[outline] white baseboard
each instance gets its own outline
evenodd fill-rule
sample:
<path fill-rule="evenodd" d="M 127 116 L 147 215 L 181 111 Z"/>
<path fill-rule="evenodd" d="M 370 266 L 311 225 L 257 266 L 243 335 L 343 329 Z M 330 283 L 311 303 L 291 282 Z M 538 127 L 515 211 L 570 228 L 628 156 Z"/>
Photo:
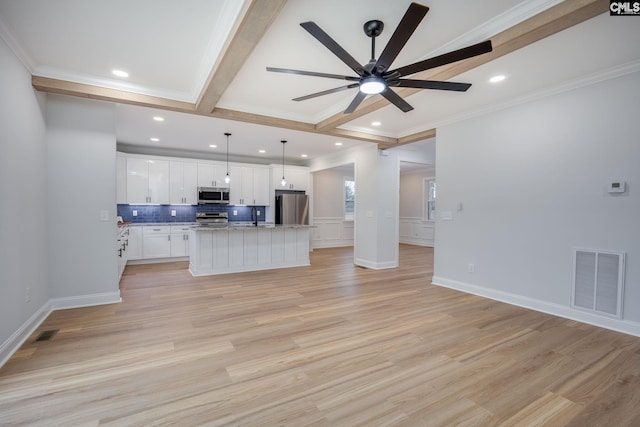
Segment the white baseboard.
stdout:
<path fill-rule="evenodd" d="M 9 358 L 13 355 L 48 316 L 52 312 L 50 300 L 42 306 L 9 337 L 0 347 L 0 368 L 9 360 Z"/>
<path fill-rule="evenodd" d="M 159 258 L 139 259 L 133 260 L 128 260 L 126 265 L 137 265 L 148 264 L 163 263 L 174 262 L 189 261 L 190 258 L 187 256 L 183 257 Z"/>
<path fill-rule="evenodd" d="M 362 259 L 356 258 L 354 263 L 359 266 L 377 270 L 396 268 L 398 267 L 398 261 L 390 261 L 378 263 Z"/>
<path fill-rule="evenodd" d="M 431 281 L 435 285 L 452 289 L 472 294 L 521 307 L 565 318 L 635 336 L 640 336 L 640 323 L 627 320 L 622 320 L 614 319 L 572 309 L 570 307 L 518 295 L 458 281 L 447 279 L 442 277 L 434 276 Z"/>
<path fill-rule="evenodd" d="M 434 247 L 434 243 L 433 240 L 429 240 L 416 238 L 406 237 L 400 237 L 399 239 L 399 243 L 427 247 Z"/>
<path fill-rule="evenodd" d="M 60 298 L 51 299 L 47 302 L 37 311 L 4 342 L 0 346 L 0 367 L 2 367 L 9 359 L 23 344 L 29 337 L 42 323 L 49 315 L 53 311 L 57 310 L 107 304 L 117 303 L 121 302 L 120 292 L 94 294 L 74 297 Z"/>
<path fill-rule="evenodd" d="M 93 294 L 60 298 L 55 298 L 49 301 L 53 310 L 57 310 L 75 308 L 109 304 L 120 303 L 121 299 L 120 292 L 116 292 Z"/>
<path fill-rule="evenodd" d="M 311 246 L 315 249 L 325 248 L 346 247 L 353 246 L 354 244 L 353 240 L 348 241 L 346 240 L 329 241 L 327 240 L 312 240 Z"/>
<path fill-rule="evenodd" d="M 215 275 L 240 273 L 256 271 L 261 271 L 279 269 L 287 268 L 304 267 L 311 265 L 308 259 L 304 260 L 279 264 L 272 264 L 267 266 L 261 265 L 232 267 L 234 266 L 215 268 L 198 268 L 190 263 L 189 272 L 195 277 Z"/>

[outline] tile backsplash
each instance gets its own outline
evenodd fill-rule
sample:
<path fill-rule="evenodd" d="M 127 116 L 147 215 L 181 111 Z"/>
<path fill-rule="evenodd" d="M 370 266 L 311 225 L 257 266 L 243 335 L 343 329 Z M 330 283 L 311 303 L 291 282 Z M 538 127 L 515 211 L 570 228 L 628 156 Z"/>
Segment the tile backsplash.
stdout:
<path fill-rule="evenodd" d="M 122 217 L 124 221 L 136 223 L 161 223 L 184 222 L 196 222 L 196 212 L 228 212 L 229 221 L 251 221 L 252 206 L 248 206 L 206 205 L 139 205 L 119 204 L 117 207 L 117 215 Z M 258 221 L 265 221 L 265 206 L 254 206 L 259 212 Z M 176 216 L 171 216 L 172 210 L 176 210 Z M 137 211 L 137 216 L 133 216 L 133 211 Z"/>

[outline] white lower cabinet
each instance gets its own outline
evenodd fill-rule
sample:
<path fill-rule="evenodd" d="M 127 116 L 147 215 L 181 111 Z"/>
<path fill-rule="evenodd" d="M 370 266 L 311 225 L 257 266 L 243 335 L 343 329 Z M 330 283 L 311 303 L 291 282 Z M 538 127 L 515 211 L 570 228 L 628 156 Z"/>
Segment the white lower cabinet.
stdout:
<path fill-rule="evenodd" d="M 129 227 L 126 226 L 119 229 L 117 241 L 118 267 L 118 271 L 119 279 L 121 278 L 127 263 L 128 257 L 128 251 L 129 245 L 128 241 L 129 235 Z"/>
<path fill-rule="evenodd" d="M 171 257 L 170 226 L 143 226 L 143 259 L 156 258 L 166 258 Z"/>
<path fill-rule="evenodd" d="M 129 244 L 128 249 L 128 260 L 137 260 L 142 259 L 142 227 L 136 226 L 129 226 L 129 236 L 128 240 Z"/>
<path fill-rule="evenodd" d="M 189 234 L 190 226 L 180 226 L 172 225 L 170 228 L 170 245 L 171 257 L 184 257 L 189 255 Z"/>
<path fill-rule="evenodd" d="M 135 260 L 182 257 L 188 257 L 190 252 L 189 232 L 192 226 L 190 223 L 185 225 L 166 225 L 130 226 L 128 240 L 128 260 Z"/>

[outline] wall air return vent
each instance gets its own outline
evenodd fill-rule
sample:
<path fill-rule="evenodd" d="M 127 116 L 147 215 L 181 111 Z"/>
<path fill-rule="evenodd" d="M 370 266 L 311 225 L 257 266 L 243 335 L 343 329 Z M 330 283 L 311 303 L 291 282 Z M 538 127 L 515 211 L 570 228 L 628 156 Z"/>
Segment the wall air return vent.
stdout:
<path fill-rule="evenodd" d="M 622 302 L 624 279 L 624 266 L 625 256 L 624 252 L 601 251 L 573 248 L 572 299 L 571 304 L 574 308 L 617 319 L 622 319 Z"/>

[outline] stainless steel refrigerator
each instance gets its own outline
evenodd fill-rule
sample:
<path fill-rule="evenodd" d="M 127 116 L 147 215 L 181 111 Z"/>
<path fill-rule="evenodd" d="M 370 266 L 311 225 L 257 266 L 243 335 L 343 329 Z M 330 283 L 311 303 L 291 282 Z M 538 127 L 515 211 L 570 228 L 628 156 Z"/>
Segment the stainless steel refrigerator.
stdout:
<path fill-rule="evenodd" d="M 309 203 L 308 196 L 304 194 L 281 194 L 276 196 L 276 224 L 286 224 L 309 225 Z"/>

